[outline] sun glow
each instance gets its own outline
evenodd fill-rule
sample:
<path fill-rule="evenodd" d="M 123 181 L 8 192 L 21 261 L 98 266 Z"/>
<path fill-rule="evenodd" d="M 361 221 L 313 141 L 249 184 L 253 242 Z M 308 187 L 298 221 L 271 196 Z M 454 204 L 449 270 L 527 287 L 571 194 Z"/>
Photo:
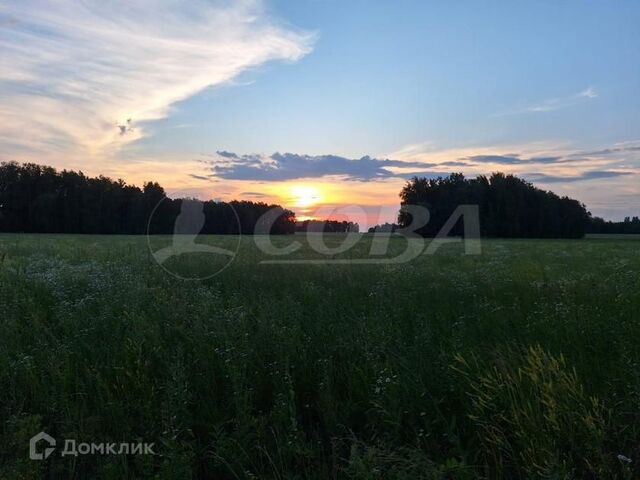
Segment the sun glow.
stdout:
<path fill-rule="evenodd" d="M 290 193 L 293 206 L 300 208 L 307 208 L 316 205 L 323 200 L 320 190 L 316 187 L 308 185 L 296 185 L 291 187 Z"/>

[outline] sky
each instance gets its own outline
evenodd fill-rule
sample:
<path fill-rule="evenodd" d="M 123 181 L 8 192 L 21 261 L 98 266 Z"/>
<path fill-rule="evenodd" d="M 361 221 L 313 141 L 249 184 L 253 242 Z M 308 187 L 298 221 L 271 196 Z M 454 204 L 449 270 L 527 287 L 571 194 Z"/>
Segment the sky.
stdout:
<path fill-rule="evenodd" d="M 340 216 L 340 209 L 358 205 L 361 224 L 392 220 L 399 205 L 398 193 L 411 175 L 433 177 L 459 171 L 469 176 L 500 171 L 517 174 L 540 188 L 582 200 L 593 214 L 616 220 L 640 213 L 640 4 L 636 1 L 507 1 L 343 0 L 138 0 L 134 1 L 52 0 L 0 0 L 0 160 L 39 163 L 122 179 L 139 185 L 148 180 L 159 181 L 171 195 L 275 202 L 294 209 L 299 217 Z"/>

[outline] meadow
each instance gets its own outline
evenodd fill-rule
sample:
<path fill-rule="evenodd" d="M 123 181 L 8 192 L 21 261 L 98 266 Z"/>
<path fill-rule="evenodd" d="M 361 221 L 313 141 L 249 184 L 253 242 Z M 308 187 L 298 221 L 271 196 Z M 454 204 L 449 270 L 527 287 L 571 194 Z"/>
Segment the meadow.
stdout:
<path fill-rule="evenodd" d="M 0 479 L 72 478 L 241 479 L 637 478 L 640 467 L 640 240 L 606 237 L 577 240 L 483 240 L 481 255 L 464 255 L 461 244 L 444 245 L 433 255 L 424 255 L 404 264 L 356 265 L 260 265 L 264 256 L 251 237 L 242 237 L 236 259 L 222 273 L 202 281 L 179 280 L 154 263 L 144 236 L 20 235 L 0 234 Z M 29 439 L 39 431 L 80 442 L 154 442 L 155 455 L 60 455 L 61 444 L 47 461 L 29 460 Z M 342 258 L 366 257 L 373 236 L 363 236 L 359 244 Z M 207 272 L 206 258 L 184 264 L 189 273 Z M 235 248 L 238 237 L 217 237 L 214 242 Z M 307 246 L 294 254 L 297 259 L 312 255 Z M 402 238 L 392 238 L 392 249 L 403 250 Z M 272 239 L 283 246 L 291 241 L 291 236 Z"/>

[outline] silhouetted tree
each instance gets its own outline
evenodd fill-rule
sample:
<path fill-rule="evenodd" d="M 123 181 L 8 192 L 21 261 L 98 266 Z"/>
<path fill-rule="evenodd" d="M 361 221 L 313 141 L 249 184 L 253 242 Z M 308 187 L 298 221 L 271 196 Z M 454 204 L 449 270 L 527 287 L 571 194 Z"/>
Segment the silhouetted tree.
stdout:
<path fill-rule="evenodd" d="M 368 228 L 368 233 L 393 233 L 398 229 L 401 227 L 395 223 L 391 224 L 387 222 L 386 223 Z"/>
<path fill-rule="evenodd" d="M 606 221 L 599 217 L 593 217 L 590 222 L 587 228 L 587 233 L 608 234 L 640 234 L 640 219 L 637 215 L 631 218 L 627 217 L 621 222 Z"/>
<path fill-rule="evenodd" d="M 490 177 L 480 176 L 473 179 L 467 179 L 459 172 L 443 178 L 429 179 L 415 177 L 405 185 L 400 194 L 402 205 L 419 205 L 427 208 L 430 213 L 429 223 L 417 232 L 425 236 L 435 236 L 459 205 L 479 205 L 481 233 L 484 236 L 499 237 L 548 238 L 579 238 L 583 236 L 590 217 L 584 205 L 575 200 L 538 189 L 526 181 L 514 176 L 501 173 L 493 173 Z M 405 228 L 411 221 L 411 214 L 402 211 L 399 215 L 399 224 Z M 450 233 L 452 235 L 462 235 L 462 224 L 459 220 Z"/>
<path fill-rule="evenodd" d="M 295 232 L 313 232 L 336 233 L 359 232 L 359 225 L 360 224 L 348 221 L 326 220 L 307 220 L 296 223 Z"/>
<path fill-rule="evenodd" d="M 0 232 L 115 234 L 173 233 L 174 223 L 180 212 L 181 199 L 168 199 L 162 186 L 155 182 L 145 183 L 141 189 L 133 185 L 128 185 L 122 180 L 113 180 L 103 176 L 87 178 L 83 173 L 64 170 L 59 172 L 53 168 L 30 163 L 2 162 L 0 166 Z M 270 233 L 276 234 L 295 233 L 295 213 L 275 205 L 242 201 L 222 202 L 206 201 L 203 206 L 206 220 L 201 233 L 232 234 L 252 234 L 259 218 L 272 208 L 280 208 L 281 212 L 273 224 Z"/>

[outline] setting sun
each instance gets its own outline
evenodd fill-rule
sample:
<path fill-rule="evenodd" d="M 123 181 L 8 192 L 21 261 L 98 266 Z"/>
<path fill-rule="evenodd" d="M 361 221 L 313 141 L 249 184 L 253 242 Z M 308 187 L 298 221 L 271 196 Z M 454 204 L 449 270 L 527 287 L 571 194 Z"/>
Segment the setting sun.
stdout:
<path fill-rule="evenodd" d="M 296 207 L 303 208 L 317 205 L 322 199 L 320 191 L 317 187 L 306 185 L 294 185 L 290 191 L 292 204 Z"/>

